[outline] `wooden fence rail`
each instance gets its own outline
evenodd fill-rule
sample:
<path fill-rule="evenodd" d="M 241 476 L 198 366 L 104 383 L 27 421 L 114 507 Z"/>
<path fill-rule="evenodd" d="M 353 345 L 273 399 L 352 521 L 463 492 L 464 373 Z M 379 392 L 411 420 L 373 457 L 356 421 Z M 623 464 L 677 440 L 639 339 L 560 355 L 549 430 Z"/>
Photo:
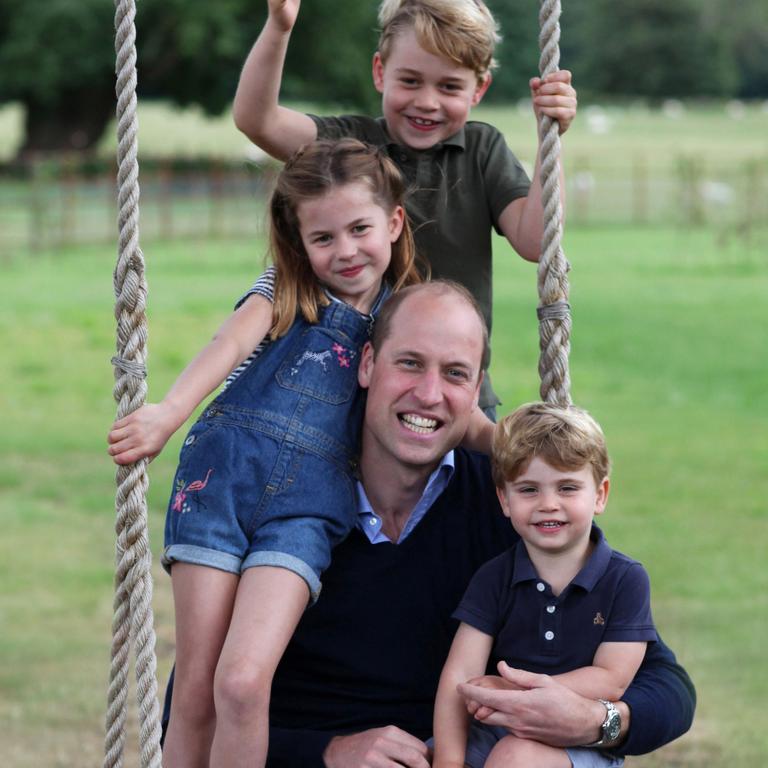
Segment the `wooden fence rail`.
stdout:
<path fill-rule="evenodd" d="M 768 227 L 768 158 L 756 158 L 737 167 L 710 168 L 698 157 L 680 154 L 665 175 L 649 172 L 647 158 L 640 154 L 633 158 L 628 171 L 615 169 L 590 157 L 573 156 L 566 159 L 568 227 L 616 225 L 651 226 L 709 226 L 750 237 L 753 231 Z M 63 159 L 40 161 L 24 168 L 0 167 L 0 257 L 44 251 L 74 245 L 115 241 L 115 171 L 110 162 Z M 201 159 L 195 160 L 142 160 L 142 242 L 160 239 L 196 239 L 257 236 L 265 232 L 265 201 L 273 182 L 276 166 Z"/>

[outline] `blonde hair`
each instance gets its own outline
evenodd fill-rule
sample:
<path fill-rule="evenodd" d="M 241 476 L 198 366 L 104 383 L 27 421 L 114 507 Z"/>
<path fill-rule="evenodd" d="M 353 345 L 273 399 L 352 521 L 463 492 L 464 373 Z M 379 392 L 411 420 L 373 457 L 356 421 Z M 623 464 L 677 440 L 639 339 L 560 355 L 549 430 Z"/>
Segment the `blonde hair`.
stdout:
<path fill-rule="evenodd" d="M 338 187 L 352 183 L 362 183 L 369 188 L 375 202 L 389 214 L 398 206 L 404 206 L 406 186 L 398 168 L 382 151 L 354 139 L 346 138 L 339 140 L 317 140 L 299 149 L 287 162 L 279 175 L 270 202 L 270 247 L 272 260 L 276 268 L 275 296 L 273 314 L 272 339 L 284 335 L 293 323 L 299 311 L 310 324 L 317 322 L 320 308 L 327 305 L 329 301 L 311 266 L 302 241 L 297 211 L 300 202 L 319 197 Z M 383 278 L 396 292 L 400 287 L 421 281 L 416 262 L 416 253 L 411 229 L 406 217 L 401 234 L 393 244 L 390 263 Z"/>
<path fill-rule="evenodd" d="M 482 0 L 383 0 L 379 7 L 378 17 L 380 34 L 378 49 L 382 62 L 386 64 L 394 40 L 404 29 L 413 29 L 420 44 L 425 50 L 472 70 L 480 83 L 497 64 L 493 56 L 496 45 L 500 39 L 497 23 Z"/>
<path fill-rule="evenodd" d="M 610 462 L 602 429 L 587 411 L 573 406 L 564 407 L 542 402 L 525 404 L 502 419 L 496 427 L 493 440 L 491 460 L 494 484 L 500 488 L 519 477 L 534 457 L 539 457 L 558 470 L 577 470 L 589 464 L 597 485 L 610 474 Z"/>

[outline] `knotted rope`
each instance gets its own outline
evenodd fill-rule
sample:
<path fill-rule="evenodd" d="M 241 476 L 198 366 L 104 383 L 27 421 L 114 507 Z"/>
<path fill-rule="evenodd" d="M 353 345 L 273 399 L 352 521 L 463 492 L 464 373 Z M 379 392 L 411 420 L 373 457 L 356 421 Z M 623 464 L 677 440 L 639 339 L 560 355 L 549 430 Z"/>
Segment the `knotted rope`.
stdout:
<path fill-rule="evenodd" d="M 543 114 L 539 122 L 539 130 L 542 138 L 541 162 L 542 201 L 544 213 L 544 229 L 541 255 L 538 268 L 540 358 L 539 356 L 540 396 L 544 401 L 566 405 L 571 404 L 568 359 L 570 348 L 571 317 L 568 301 L 568 264 L 561 249 L 562 231 L 562 210 L 560 198 L 560 143 L 558 122 Z M 539 17 L 540 25 L 540 71 L 542 78 L 559 68 L 559 52 L 561 0 L 542 0 Z"/>
<path fill-rule="evenodd" d="M 151 555 L 148 544 L 146 493 L 147 488 L 146 459 L 132 465 L 119 467 L 116 474 L 116 568 L 112 648 L 106 729 L 104 768 L 122 767 L 125 742 L 130 648 L 134 646 L 136 658 L 137 696 L 140 726 L 140 765 L 144 768 L 157 768 L 161 765 L 159 708 L 157 698 L 155 643 L 152 609 Z M 114 397 L 118 404 L 117 417 L 123 417 L 143 404 L 146 393 L 146 287 L 143 255 L 139 246 L 139 193 L 137 147 L 135 13 L 135 0 L 115 0 L 117 127 L 119 254 L 114 274 L 115 314 L 117 325 L 117 354 L 113 360 L 115 375 Z"/>

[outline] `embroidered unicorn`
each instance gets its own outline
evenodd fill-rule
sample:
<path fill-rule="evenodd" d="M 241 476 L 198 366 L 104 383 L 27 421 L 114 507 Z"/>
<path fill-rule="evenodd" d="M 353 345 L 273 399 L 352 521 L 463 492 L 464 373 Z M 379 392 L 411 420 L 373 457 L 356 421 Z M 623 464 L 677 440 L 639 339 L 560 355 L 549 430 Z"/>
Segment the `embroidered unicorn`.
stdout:
<path fill-rule="evenodd" d="M 295 363 L 291 370 L 291 374 L 295 375 L 299 372 L 299 368 L 306 362 L 312 362 L 321 365 L 324 371 L 327 371 L 326 361 L 332 356 L 330 350 L 326 350 L 321 352 L 304 351 L 300 358 Z"/>

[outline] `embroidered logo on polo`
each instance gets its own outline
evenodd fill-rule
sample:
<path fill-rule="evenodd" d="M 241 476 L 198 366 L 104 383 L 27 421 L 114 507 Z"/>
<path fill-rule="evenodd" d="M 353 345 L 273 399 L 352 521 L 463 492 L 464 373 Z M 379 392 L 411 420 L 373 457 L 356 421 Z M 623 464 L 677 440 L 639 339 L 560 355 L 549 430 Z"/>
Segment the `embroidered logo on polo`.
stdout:
<path fill-rule="evenodd" d="M 205 477 L 203 480 L 195 480 L 187 484 L 185 480 L 177 478 L 176 483 L 176 491 L 171 510 L 183 514 L 189 512 L 191 508 L 187 499 L 189 493 L 195 493 L 204 489 L 207 485 L 210 475 L 214 472 L 213 468 L 209 468 Z"/>
<path fill-rule="evenodd" d="M 328 373 L 327 362 L 332 359 L 335 353 L 338 366 L 344 368 L 349 368 L 357 353 L 356 351 L 345 347 L 338 343 L 334 343 L 330 350 L 325 350 L 322 352 L 314 352 L 306 350 L 298 357 L 291 368 L 291 375 L 294 376 L 299 373 L 299 369 L 306 363 L 312 363 L 320 366 L 324 372 Z"/>
<path fill-rule="evenodd" d="M 596 625 L 603 625 L 605 624 L 605 620 L 601 613 L 601 612 L 598 611 L 593 619 L 593 624 Z"/>

